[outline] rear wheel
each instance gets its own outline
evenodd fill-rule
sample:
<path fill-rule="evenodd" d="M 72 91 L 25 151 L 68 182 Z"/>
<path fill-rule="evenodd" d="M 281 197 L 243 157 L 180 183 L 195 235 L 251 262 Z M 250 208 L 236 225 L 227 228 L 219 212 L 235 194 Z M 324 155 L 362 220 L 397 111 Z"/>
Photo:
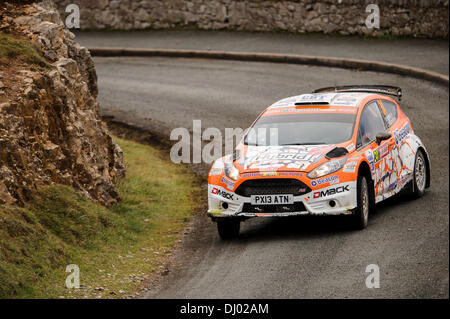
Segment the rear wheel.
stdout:
<path fill-rule="evenodd" d="M 366 176 L 359 175 L 357 182 L 357 206 L 352 217 L 352 228 L 357 229 L 363 229 L 367 227 L 369 214 L 370 209 L 371 205 L 372 196 L 370 196 L 370 189 L 367 180 Z"/>
<path fill-rule="evenodd" d="M 423 152 L 420 150 L 418 150 L 415 160 L 413 176 L 412 187 L 411 193 L 413 198 L 418 198 L 423 196 L 426 187 L 427 175 L 427 171 L 425 159 Z"/>
<path fill-rule="evenodd" d="M 219 236 L 224 240 L 229 240 L 235 238 L 239 236 L 240 226 L 240 220 L 239 220 L 232 218 L 223 218 L 226 220 L 221 220 L 217 221 L 217 225 Z"/>

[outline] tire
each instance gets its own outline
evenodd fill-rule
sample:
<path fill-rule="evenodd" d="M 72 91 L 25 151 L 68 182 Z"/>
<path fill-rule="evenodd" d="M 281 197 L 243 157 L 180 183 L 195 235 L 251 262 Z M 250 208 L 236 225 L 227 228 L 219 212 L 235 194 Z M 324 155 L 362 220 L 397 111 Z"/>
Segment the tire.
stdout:
<path fill-rule="evenodd" d="M 416 154 L 414 166 L 412 185 L 411 193 L 411 197 L 415 199 L 420 197 L 424 194 L 426 186 L 427 178 L 428 178 L 427 174 L 427 170 L 425 156 L 423 151 L 419 150 Z"/>
<path fill-rule="evenodd" d="M 226 220 L 221 221 L 217 221 L 217 226 L 219 235 L 222 240 L 230 240 L 239 236 L 240 226 L 240 221 L 233 218 L 226 218 Z"/>
<path fill-rule="evenodd" d="M 359 174 L 357 182 L 357 207 L 354 211 L 354 214 L 350 217 L 352 217 L 351 225 L 353 229 L 361 230 L 367 227 L 368 223 L 369 213 L 371 209 L 372 205 L 371 201 L 373 201 L 372 196 L 370 196 L 370 188 L 367 181 L 366 177 Z"/>

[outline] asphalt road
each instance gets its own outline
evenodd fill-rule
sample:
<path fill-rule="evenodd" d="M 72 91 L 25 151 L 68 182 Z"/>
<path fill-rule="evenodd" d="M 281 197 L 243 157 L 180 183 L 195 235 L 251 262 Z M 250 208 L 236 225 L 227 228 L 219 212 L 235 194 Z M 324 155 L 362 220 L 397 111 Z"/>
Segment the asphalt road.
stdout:
<path fill-rule="evenodd" d="M 77 40 L 83 45 L 89 47 L 117 47 L 210 50 L 277 53 L 297 54 L 372 60 L 409 65 L 426 69 L 449 75 L 449 40 L 416 39 L 412 38 L 384 39 L 356 37 L 347 37 L 318 34 L 302 34 L 234 31 L 168 30 L 149 30 L 147 31 L 114 31 L 76 32 Z"/>
<path fill-rule="evenodd" d="M 203 128 L 247 127 L 265 107 L 278 99 L 303 92 L 309 92 L 318 87 L 361 83 L 399 85 L 404 91 L 403 109 L 412 120 L 413 128 L 426 145 L 430 154 L 432 167 L 431 187 L 423 198 L 413 201 L 398 197 L 378 206 L 378 213 L 370 218 L 368 228 L 362 231 L 350 231 L 335 218 L 254 219 L 243 222 L 240 239 L 230 242 L 222 242 L 217 235 L 215 226 L 202 211 L 196 216 L 191 229 L 175 257 L 169 273 L 154 284 L 142 297 L 155 298 L 414 298 L 448 298 L 449 248 L 449 138 L 449 97 L 448 88 L 415 79 L 395 75 L 308 66 L 194 59 L 138 58 L 95 58 L 99 87 L 99 98 L 102 114 L 112 116 L 121 121 L 163 133 L 168 139 L 170 130 L 176 127 L 192 128 L 192 119 L 201 119 Z M 380 289 L 367 289 L 365 267 L 370 264 L 379 264 L 381 276 Z M 203 175 L 208 165 L 198 165 Z"/>

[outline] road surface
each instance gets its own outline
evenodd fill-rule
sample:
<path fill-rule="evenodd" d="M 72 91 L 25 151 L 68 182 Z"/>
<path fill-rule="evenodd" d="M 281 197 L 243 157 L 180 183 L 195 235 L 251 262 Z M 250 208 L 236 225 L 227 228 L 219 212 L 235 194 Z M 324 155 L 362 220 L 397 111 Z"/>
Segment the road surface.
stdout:
<path fill-rule="evenodd" d="M 349 231 L 334 218 L 254 219 L 243 222 L 240 239 L 226 243 L 219 239 L 215 226 L 202 211 L 194 220 L 192 229 L 178 252 L 168 275 L 163 277 L 142 297 L 157 298 L 448 298 L 449 218 L 448 212 L 449 196 L 449 97 L 448 88 L 412 78 L 388 74 L 296 65 L 193 59 L 143 58 L 95 58 L 98 78 L 101 113 L 128 123 L 161 132 L 168 138 L 170 130 L 177 127 L 192 128 L 192 119 L 202 119 L 202 128 L 248 127 L 263 109 L 278 99 L 326 86 L 353 84 L 384 84 L 401 86 L 404 92 L 403 109 L 411 119 L 414 129 L 428 148 L 432 166 L 431 187 L 423 198 L 413 201 L 398 198 L 378 206 L 378 213 L 370 218 L 368 228 L 362 231 Z M 369 263 L 380 266 L 381 280 L 379 289 L 369 289 L 365 287 L 366 267 Z M 198 165 L 204 177 L 208 165 Z"/>
<path fill-rule="evenodd" d="M 278 53 L 310 55 L 372 60 L 401 64 L 427 69 L 447 75 L 449 74 L 449 40 L 415 39 L 411 38 L 389 39 L 383 39 L 355 37 L 347 37 L 317 34 L 303 34 L 248 32 L 218 31 L 184 30 L 150 30 L 148 31 L 114 31 L 76 32 L 77 39 L 82 45 L 90 47 L 116 47 L 209 50 Z"/>

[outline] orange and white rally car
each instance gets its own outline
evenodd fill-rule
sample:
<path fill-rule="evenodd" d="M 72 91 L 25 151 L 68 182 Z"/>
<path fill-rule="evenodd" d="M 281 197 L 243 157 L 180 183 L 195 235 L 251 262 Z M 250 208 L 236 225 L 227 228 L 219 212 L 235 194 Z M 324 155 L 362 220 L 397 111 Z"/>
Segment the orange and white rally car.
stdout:
<path fill-rule="evenodd" d="M 216 160 L 209 173 L 208 184 L 208 214 L 217 224 L 220 237 L 227 240 L 238 235 L 241 221 L 253 217 L 309 215 L 347 215 L 355 228 L 362 229 L 367 226 L 369 214 L 375 209 L 375 204 L 398 193 L 404 189 L 419 198 L 430 184 L 430 161 L 425 147 L 419 138 L 414 134 L 410 120 L 402 111 L 396 101 L 388 95 L 395 96 L 400 100 L 402 93 L 400 87 L 365 85 L 325 88 L 317 90 L 312 94 L 304 94 L 283 99 L 273 104 L 260 114 L 238 145 L 233 153 Z"/>

